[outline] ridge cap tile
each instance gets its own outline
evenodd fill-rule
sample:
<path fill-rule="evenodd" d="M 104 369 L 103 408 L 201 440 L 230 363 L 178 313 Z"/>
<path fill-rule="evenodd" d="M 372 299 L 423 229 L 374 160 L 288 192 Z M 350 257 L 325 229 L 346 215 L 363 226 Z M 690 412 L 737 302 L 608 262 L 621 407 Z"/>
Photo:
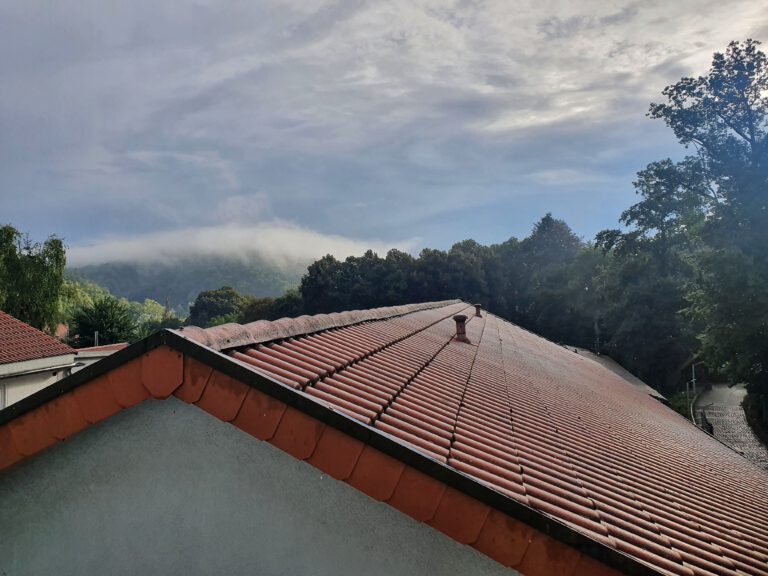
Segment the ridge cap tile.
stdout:
<path fill-rule="evenodd" d="M 461 302 L 459 299 L 428 302 L 398 306 L 383 307 L 370 309 L 316 314 L 311 316 L 305 315 L 293 318 L 285 317 L 273 321 L 261 320 L 245 324 L 228 323 L 208 328 L 193 326 L 183 327 L 173 332 L 218 351 L 263 343 L 295 336 L 307 335 L 315 332 L 352 325 L 374 320 L 383 320 L 419 311 L 440 308 Z"/>

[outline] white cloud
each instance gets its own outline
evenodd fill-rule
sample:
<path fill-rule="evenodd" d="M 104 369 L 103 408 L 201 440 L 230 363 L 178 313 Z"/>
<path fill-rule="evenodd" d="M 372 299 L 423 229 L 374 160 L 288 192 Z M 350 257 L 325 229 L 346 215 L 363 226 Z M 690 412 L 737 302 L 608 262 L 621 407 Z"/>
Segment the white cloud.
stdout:
<path fill-rule="evenodd" d="M 644 0 L 524 0 L 422 0 L 323 0 L 282 2 L 274 0 L 230 4 L 139 0 L 129 3 L 91 2 L 77 10 L 66 4 L 12 0 L 0 3 L 0 195 L 3 217 L 39 236 L 54 232 L 76 240 L 186 226 L 197 228 L 281 217 L 303 226 L 355 236 L 382 235 L 397 225 L 404 237 L 421 234 L 419 226 L 450 227 L 434 215 L 476 202 L 502 205 L 520 193 L 521 181 L 545 195 L 569 181 L 552 174 L 631 174 L 652 160 L 669 155 L 673 141 L 650 129 L 644 112 L 665 86 L 685 75 L 706 72 L 714 50 L 723 50 L 729 41 L 768 32 L 768 11 L 756 0 Z M 581 192 L 603 186 L 594 196 L 584 195 L 583 210 L 605 213 L 604 200 L 610 188 L 616 215 L 634 199 L 629 179 L 574 180 L 569 183 Z M 517 233 L 528 230 L 530 222 L 514 223 L 500 210 L 491 225 Z M 587 233 L 614 223 L 595 222 Z"/>
<path fill-rule="evenodd" d="M 74 267 L 109 262 L 161 262 L 198 257 L 247 258 L 257 256 L 277 265 L 286 265 L 299 262 L 307 262 L 327 254 L 342 258 L 352 255 L 360 255 L 370 248 L 383 256 L 391 247 L 407 251 L 415 247 L 416 239 L 392 243 L 348 238 L 338 235 L 321 234 L 289 222 L 273 221 L 251 226 L 237 226 L 233 225 L 190 228 L 133 236 L 105 238 L 88 245 L 75 245 L 68 248 L 68 264 Z"/>

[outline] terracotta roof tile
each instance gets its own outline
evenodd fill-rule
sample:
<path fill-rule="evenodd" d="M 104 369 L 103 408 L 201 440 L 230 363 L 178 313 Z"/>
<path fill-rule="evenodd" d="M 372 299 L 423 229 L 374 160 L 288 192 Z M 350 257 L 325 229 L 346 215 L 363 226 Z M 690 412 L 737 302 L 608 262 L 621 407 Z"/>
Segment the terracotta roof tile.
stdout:
<path fill-rule="evenodd" d="M 262 372 L 372 426 L 388 436 L 491 487 L 510 498 L 552 516 L 584 534 L 670 573 L 726 573 L 736 569 L 755 574 L 765 572 L 768 553 L 768 512 L 764 497 L 768 479 L 765 473 L 696 428 L 657 401 L 634 389 L 610 370 L 485 312 L 478 318 L 466 303 L 452 302 L 370 322 L 355 316 L 356 324 L 335 326 L 326 319 L 301 321 L 321 330 L 305 336 L 292 330 L 288 339 L 268 338 L 227 352 Z M 397 483 L 385 480 L 391 467 L 370 462 L 367 447 L 348 481 L 380 499 L 389 498 Z M 470 529 L 469 516 L 453 526 L 442 518 L 461 507 L 448 506 L 433 520 L 464 542 L 478 538 L 482 525 Z M 454 314 L 466 313 L 469 344 L 455 340 Z M 548 548 L 544 541 L 538 541 L 524 566 L 534 569 Z M 279 331 L 261 324 L 261 334 L 275 334 Z M 395 490 L 394 505 L 407 508 Z M 580 558 L 575 556 L 566 568 L 575 570 Z"/>
<path fill-rule="evenodd" d="M 284 403 L 254 389 L 250 389 L 247 393 L 239 412 L 232 423 L 239 428 L 261 440 L 270 440 L 274 435 L 287 408 Z"/>
<path fill-rule="evenodd" d="M 5 364 L 71 354 L 76 354 L 75 350 L 62 342 L 23 322 L 5 313 L 0 310 L 0 364 Z"/>
<path fill-rule="evenodd" d="M 333 476 L 526 574 L 618 574 L 585 556 L 591 546 L 605 546 L 620 552 L 613 561 L 626 555 L 664 574 L 766 574 L 768 565 L 768 509 L 764 504 L 768 475 L 604 367 L 486 313 L 477 318 L 465 303 L 453 302 L 287 320 L 193 335 L 222 349 L 237 371 L 251 370 L 272 379 L 258 389 L 164 345 L 137 355 L 57 396 L 41 393 L 50 400 L 0 425 L 0 470 L 152 395 L 161 399 L 172 393 Z M 505 514 L 520 509 L 523 517 L 549 518 L 592 540 L 579 551 Z M 493 498 L 484 502 L 442 481 L 449 477 L 489 487 Z M 343 421 L 363 434 L 356 439 L 324 422 L 325 408 L 351 416 Z M 470 343 L 456 341 L 453 314 L 470 312 L 466 328 Z M 418 460 L 398 459 L 365 442 L 378 438 L 397 453 L 410 450 Z M 423 465 L 441 470 L 435 477 L 413 467 Z M 207 350 L 200 358 L 214 355 L 226 363 L 225 355 Z M 495 509 L 486 503 L 497 499 L 509 504 Z"/>

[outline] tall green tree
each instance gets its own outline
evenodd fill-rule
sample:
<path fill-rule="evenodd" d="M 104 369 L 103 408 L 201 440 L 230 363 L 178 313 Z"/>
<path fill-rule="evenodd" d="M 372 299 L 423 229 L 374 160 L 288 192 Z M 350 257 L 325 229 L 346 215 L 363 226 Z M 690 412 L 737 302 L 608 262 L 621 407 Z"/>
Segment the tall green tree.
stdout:
<path fill-rule="evenodd" d="M 245 298 L 231 286 L 224 286 L 218 289 L 200 292 L 190 309 L 189 324 L 204 327 L 225 322 L 236 321 L 245 303 Z"/>
<path fill-rule="evenodd" d="M 9 314 L 39 329 L 54 333 L 59 317 L 59 301 L 64 279 L 64 269 L 66 261 L 66 252 L 62 240 L 54 236 L 50 237 L 42 243 L 34 242 L 10 225 L 0 226 L 0 308 Z"/>
<path fill-rule="evenodd" d="M 96 345 L 96 334 L 98 331 L 98 345 L 104 345 L 131 341 L 135 338 L 137 326 L 127 302 L 119 300 L 111 295 L 107 295 L 98 298 L 91 303 L 78 308 L 72 316 L 69 328 L 69 341 L 76 347 L 86 347 Z"/>
<path fill-rule="evenodd" d="M 664 90 L 667 102 L 651 105 L 650 116 L 664 120 L 684 146 L 694 146 L 710 194 L 711 204 L 699 237 L 701 245 L 694 258 L 696 274 L 688 292 L 688 315 L 699 333 L 703 357 L 710 369 L 722 372 L 734 381 L 750 382 L 750 394 L 760 396 L 764 421 L 768 423 L 768 138 L 768 62 L 757 41 L 731 42 L 725 52 L 715 54 L 709 72 L 696 78 L 685 78 Z"/>

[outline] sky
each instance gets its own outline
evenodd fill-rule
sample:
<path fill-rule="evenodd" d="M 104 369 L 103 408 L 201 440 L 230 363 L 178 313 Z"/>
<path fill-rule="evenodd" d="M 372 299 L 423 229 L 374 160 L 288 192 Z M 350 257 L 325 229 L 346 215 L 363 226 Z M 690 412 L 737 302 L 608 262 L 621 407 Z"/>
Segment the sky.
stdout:
<path fill-rule="evenodd" d="M 645 2 L 579 1 L 305 0 L 208 2 L 4 0 L 0 5 L 0 219 L 40 240 L 53 233 L 65 239 L 71 264 L 179 256 L 200 251 L 239 254 L 249 251 L 312 257 L 329 252 L 341 256 L 366 250 L 443 248 L 468 237 L 488 244 L 527 235 L 536 220 L 548 212 L 567 221 L 578 235 L 589 241 L 601 229 L 617 226 L 620 213 L 635 201 L 632 178 L 651 161 L 685 154 L 663 122 L 645 117 L 651 101 L 662 101 L 661 89 L 685 76 L 706 73 L 714 51 L 723 51 L 730 40 L 768 40 L 768 11 L 761 0 Z"/>

